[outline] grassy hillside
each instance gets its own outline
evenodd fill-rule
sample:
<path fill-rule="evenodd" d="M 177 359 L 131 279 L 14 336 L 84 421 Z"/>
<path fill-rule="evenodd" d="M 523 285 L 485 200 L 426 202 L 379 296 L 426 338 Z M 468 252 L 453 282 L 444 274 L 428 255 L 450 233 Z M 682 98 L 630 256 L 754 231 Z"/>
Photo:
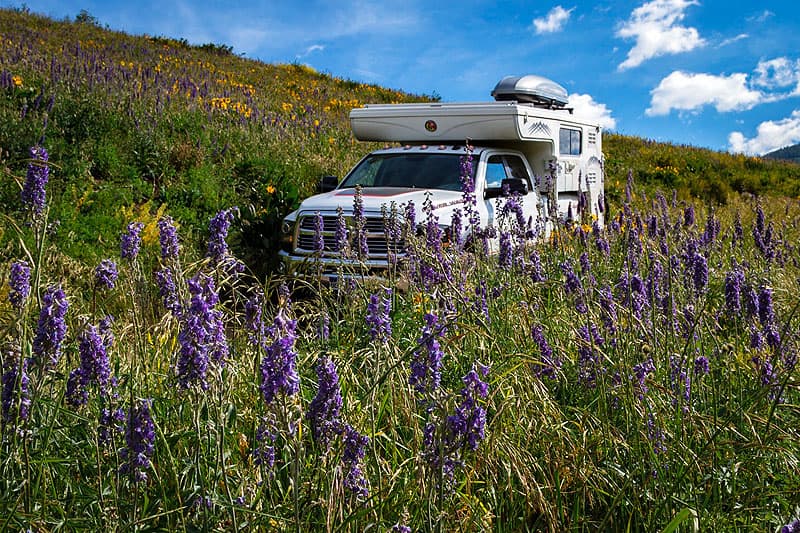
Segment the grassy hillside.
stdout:
<path fill-rule="evenodd" d="M 11 215 L 19 208 L 19 187 L 28 162 L 30 148 L 39 142 L 48 150 L 53 169 L 50 218 L 61 222 L 55 241 L 63 252 L 78 259 L 95 260 L 112 247 L 101 236 L 120 231 L 134 216 L 154 225 L 153 213 L 168 213 L 181 223 L 189 241 L 204 234 L 206 220 L 219 209 L 235 205 L 241 207 L 243 228 L 236 245 L 254 263 L 263 264 L 273 248 L 277 220 L 309 192 L 323 174 L 341 175 L 371 147 L 355 142 L 348 128 L 348 110 L 367 102 L 412 102 L 427 98 L 324 75 L 300 65 L 272 65 L 237 57 L 224 43 L 190 47 L 185 41 L 162 37 L 137 37 L 100 28 L 86 12 L 71 21 L 55 21 L 20 10 L 0 10 L 0 166 L 3 178 L 0 188 L 0 210 Z M 800 166 L 658 143 L 609 133 L 604 138 L 610 199 L 619 200 L 625 175 L 631 169 L 640 185 L 679 189 L 680 196 L 695 196 L 723 203 L 732 192 L 743 191 L 767 195 L 800 196 Z"/>
<path fill-rule="evenodd" d="M 192 47 L 180 40 L 132 36 L 99 28 L 91 23 L 58 22 L 24 12 L 0 10 L 0 61 L 3 83 L 0 95 L 0 145 L 4 180 L 0 192 L 0 209 L 9 214 L 19 207 L 19 183 L 24 175 L 31 146 L 41 142 L 48 151 L 53 168 L 51 218 L 60 220 L 59 244 L 65 252 L 79 258 L 95 258 L 109 249 L 99 236 L 120 231 L 129 217 L 162 208 L 183 224 L 190 234 L 202 231 L 210 215 L 224 207 L 239 205 L 245 221 L 245 239 L 252 250 L 271 247 L 275 221 L 302 196 L 310 193 L 320 174 L 342 174 L 361 156 L 348 129 L 348 110 L 367 102 L 406 102 L 420 99 L 397 91 L 326 76 L 300 65 L 271 65 L 239 58 L 223 46 Z"/>

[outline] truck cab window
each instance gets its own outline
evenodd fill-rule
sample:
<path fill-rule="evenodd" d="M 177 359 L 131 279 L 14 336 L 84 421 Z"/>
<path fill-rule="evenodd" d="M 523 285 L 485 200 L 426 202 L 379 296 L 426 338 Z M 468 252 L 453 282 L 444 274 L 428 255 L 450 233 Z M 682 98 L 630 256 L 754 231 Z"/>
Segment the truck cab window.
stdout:
<path fill-rule="evenodd" d="M 486 167 L 486 188 L 500 188 L 502 184 L 502 180 L 507 177 L 503 161 L 503 157 L 499 155 L 494 155 L 489 157 Z"/>
<path fill-rule="evenodd" d="M 530 177 L 524 162 L 520 156 L 509 154 L 497 154 L 489 157 L 486 164 L 486 183 L 485 196 L 488 198 L 500 196 L 502 192 L 503 180 L 511 179 L 519 180 L 523 183 L 518 187 L 530 192 L 532 188 Z"/>

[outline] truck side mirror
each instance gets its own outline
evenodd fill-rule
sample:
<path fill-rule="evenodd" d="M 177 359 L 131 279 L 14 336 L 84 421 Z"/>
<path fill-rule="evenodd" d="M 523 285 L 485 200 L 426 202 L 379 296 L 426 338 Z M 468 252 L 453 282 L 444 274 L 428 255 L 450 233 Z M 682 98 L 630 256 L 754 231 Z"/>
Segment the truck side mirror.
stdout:
<path fill-rule="evenodd" d="M 526 182 L 522 179 L 518 178 L 504 178 L 502 182 L 501 190 L 505 191 L 507 190 L 509 195 L 519 194 L 522 195 L 526 195 L 528 191 Z"/>
<path fill-rule="evenodd" d="M 334 190 L 338 185 L 339 180 L 337 176 L 323 176 L 320 181 L 318 185 L 318 192 L 323 193 L 328 192 Z"/>

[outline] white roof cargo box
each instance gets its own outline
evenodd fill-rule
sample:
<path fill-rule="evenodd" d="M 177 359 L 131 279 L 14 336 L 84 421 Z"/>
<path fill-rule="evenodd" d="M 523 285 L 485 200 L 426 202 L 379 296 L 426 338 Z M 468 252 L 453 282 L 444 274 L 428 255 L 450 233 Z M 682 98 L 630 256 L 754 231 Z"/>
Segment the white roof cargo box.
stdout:
<path fill-rule="evenodd" d="M 488 102 L 484 103 L 431 103 L 409 104 L 369 104 L 362 108 L 353 109 L 350 114 L 351 127 L 356 139 L 363 141 L 385 141 L 434 143 L 455 142 L 463 143 L 467 139 L 474 141 L 491 141 L 552 140 L 558 133 L 559 124 L 565 121 L 576 122 L 566 110 L 551 110 L 513 102 Z"/>

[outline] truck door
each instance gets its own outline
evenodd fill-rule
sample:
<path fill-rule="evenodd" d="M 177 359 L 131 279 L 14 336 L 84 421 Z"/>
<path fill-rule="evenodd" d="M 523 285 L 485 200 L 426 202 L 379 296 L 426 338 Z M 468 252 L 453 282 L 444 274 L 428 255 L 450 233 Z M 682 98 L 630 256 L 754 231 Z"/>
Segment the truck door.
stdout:
<path fill-rule="evenodd" d="M 521 223 L 521 230 L 531 237 L 539 235 L 540 227 L 539 211 L 544 207 L 540 205 L 540 198 L 531 178 L 531 172 L 526 161 L 521 155 L 512 153 L 492 153 L 487 158 L 485 168 L 485 184 L 484 195 L 485 207 L 489 215 L 489 223 L 499 230 L 511 230 L 517 224 Z M 521 212 L 519 217 L 516 209 L 506 209 L 507 204 L 513 197 L 521 206 Z"/>

